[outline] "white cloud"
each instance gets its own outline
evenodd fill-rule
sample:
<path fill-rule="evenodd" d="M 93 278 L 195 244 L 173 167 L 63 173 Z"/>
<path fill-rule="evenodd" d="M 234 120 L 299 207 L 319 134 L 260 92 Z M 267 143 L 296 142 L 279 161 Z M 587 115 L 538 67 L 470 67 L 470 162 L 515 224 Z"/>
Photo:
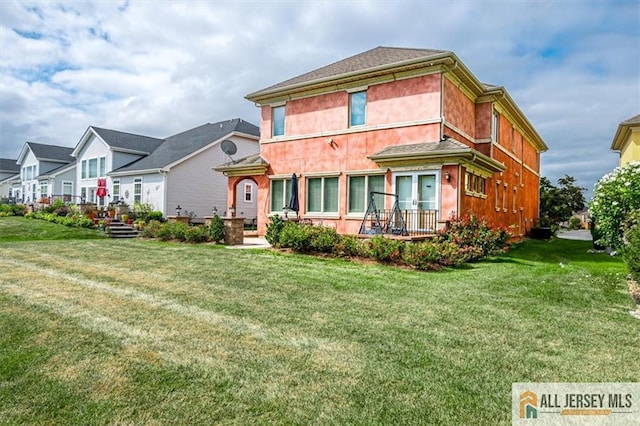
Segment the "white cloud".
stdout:
<path fill-rule="evenodd" d="M 608 172 L 617 160 L 608 148 L 619 122 L 640 112 L 639 66 L 635 52 L 640 51 L 640 6 L 634 1 L 539 2 L 400 1 L 222 2 L 188 1 L 158 2 L 36 2 L 2 1 L 0 10 L 0 157 L 15 157 L 26 139 L 74 146 L 89 124 L 162 137 L 211 121 L 240 117 L 258 124 L 259 111 L 243 96 L 267 86 L 380 45 L 453 50 L 481 81 L 505 86 L 551 148 L 542 157 L 542 172 L 554 181 L 566 173 L 577 177 L 580 185 L 592 188 L 594 180 Z"/>

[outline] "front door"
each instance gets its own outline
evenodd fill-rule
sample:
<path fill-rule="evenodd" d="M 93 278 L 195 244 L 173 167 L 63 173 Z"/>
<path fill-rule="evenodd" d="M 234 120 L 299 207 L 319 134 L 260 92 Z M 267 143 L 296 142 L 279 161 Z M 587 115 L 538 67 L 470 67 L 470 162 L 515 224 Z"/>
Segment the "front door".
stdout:
<path fill-rule="evenodd" d="M 439 189 L 437 183 L 439 180 L 439 172 L 415 173 L 399 173 L 395 175 L 394 184 L 395 184 L 394 191 L 398 196 L 398 202 L 399 208 L 403 213 L 409 231 L 436 231 Z"/>

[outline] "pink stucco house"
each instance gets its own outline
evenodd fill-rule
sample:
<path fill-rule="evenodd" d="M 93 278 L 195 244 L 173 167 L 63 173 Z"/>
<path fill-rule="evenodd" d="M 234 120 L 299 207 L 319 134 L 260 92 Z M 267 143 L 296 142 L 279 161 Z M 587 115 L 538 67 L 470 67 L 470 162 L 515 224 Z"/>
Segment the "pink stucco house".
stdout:
<path fill-rule="evenodd" d="M 215 168 L 228 176 L 230 199 L 235 199 L 239 181 L 250 177 L 258 186 L 258 232 L 264 234 L 269 215 L 285 213 L 292 173 L 299 177 L 300 218 L 335 227 L 341 233 L 358 234 L 369 205 L 371 191 L 391 193 L 398 197 L 375 195 L 376 208 L 383 214 L 396 205 L 403 214 L 409 233 L 433 232 L 452 216 L 474 215 L 487 218 L 493 224 L 508 227 L 515 236 L 524 235 L 538 216 L 540 156 L 548 147 L 504 87 L 481 83 L 453 52 L 439 50 L 378 47 L 249 94 L 245 97 L 261 108 L 260 154 Z"/>

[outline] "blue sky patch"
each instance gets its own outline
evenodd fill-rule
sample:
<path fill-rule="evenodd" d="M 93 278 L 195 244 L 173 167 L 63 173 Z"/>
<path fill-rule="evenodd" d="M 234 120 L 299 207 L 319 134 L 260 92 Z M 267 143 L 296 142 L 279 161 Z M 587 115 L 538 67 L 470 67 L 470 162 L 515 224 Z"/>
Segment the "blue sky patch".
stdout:
<path fill-rule="evenodd" d="M 43 34 L 39 32 L 33 31 L 24 31 L 14 28 L 13 31 L 21 37 L 30 39 L 39 40 L 43 38 Z"/>

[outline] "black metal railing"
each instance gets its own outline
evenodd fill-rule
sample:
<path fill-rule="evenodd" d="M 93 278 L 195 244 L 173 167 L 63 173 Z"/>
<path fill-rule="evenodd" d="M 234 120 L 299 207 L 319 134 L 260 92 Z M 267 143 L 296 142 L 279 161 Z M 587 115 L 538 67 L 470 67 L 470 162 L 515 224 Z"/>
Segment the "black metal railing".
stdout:
<path fill-rule="evenodd" d="M 365 226 L 367 234 L 373 235 L 377 234 L 406 235 L 410 236 L 429 235 L 435 234 L 438 230 L 438 226 L 439 214 L 438 210 L 378 210 L 367 218 Z M 403 223 L 406 230 L 406 234 L 403 230 Z M 379 218 L 379 227 L 377 222 Z"/>

